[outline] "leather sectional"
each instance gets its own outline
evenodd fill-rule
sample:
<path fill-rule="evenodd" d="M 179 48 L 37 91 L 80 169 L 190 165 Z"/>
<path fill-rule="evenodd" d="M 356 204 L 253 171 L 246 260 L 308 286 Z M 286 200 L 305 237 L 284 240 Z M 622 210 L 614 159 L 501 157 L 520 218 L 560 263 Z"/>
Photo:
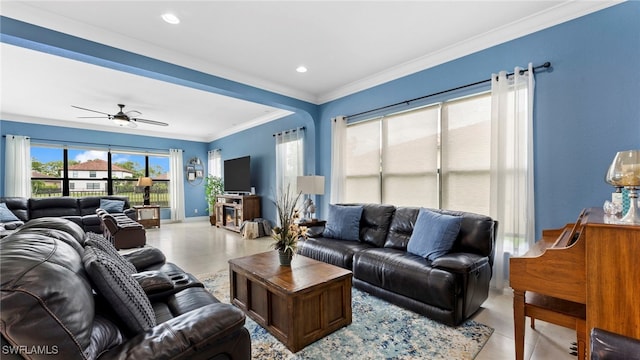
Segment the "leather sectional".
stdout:
<path fill-rule="evenodd" d="M 89 196 L 87 197 L 54 197 L 36 198 L 14 197 L 0 197 L 0 203 L 6 203 L 7 207 L 19 218 L 21 222 L 26 222 L 30 220 L 45 217 L 60 217 L 68 219 L 79 225 L 86 232 L 102 233 L 101 222 L 95 211 L 100 207 L 100 199 L 119 200 L 124 202 L 124 214 L 134 219 L 135 215 L 135 210 L 131 208 L 127 197 L 117 196 Z M 7 227 L 8 230 L 13 227 Z"/>
<path fill-rule="evenodd" d="M 432 261 L 407 251 L 407 245 L 412 234 L 420 208 L 373 204 L 358 204 L 363 206 L 359 227 L 359 241 L 323 237 L 321 232 L 300 242 L 298 248 L 299 254 L 348 269 L 353 272 L 353 286 L 391 302 L 424 315 L 448 325 L 458 325 L 475 313 L 487 298 L 492 271 L 497 221 L 486 216 L 465 212 L 429 209 L 437 213 L 462 217 L 460 229 L 452 248 L 447 254 Z"/>
<path fill-rule="evenodd" d="M 10 235 L 0 240 L 0 268 L 1 278 L 0 301 L 2 359 L 52 359 L 251 359 L 250 335 L 244 326 L 245 314 L 230 304 L 221 303 L 192 276 L 184 272 L 175 264 L 165 263 L 163 254 L 154 248 L 143 248 L 123 257 L 99 234 L 85 232 L 76 224 L 63 218 L 42 218 L 32 220 Z"/>

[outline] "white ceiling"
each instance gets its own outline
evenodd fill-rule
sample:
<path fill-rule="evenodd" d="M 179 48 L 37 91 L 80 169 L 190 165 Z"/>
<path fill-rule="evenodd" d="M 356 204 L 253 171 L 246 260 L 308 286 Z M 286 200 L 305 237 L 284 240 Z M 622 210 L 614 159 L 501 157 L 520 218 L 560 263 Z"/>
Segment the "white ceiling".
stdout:
<path fill-rule="evenodd" d="M 152 1 L 11 1 L 1 0 L 0 14 L 6 16 L 299 99 L 318 104 L 457 58 L 615 4 L 620 1 Z M 2 78 L 0 104 L 3 119 L 206 141 L 252 126 L 284 116 L 286 111 L 42 53 L 2 43 L 0 49 Z M 170 123 L 168 127 L 139 124 L 137 129 L 120 128 L 106 120 L 76 119 L 93 114 L 70 107 L 75 105 L 113 114 L 118 110 L 116 103 L 127 104 L 126 110 L 139 110 L 140 117 Z M 169 10 L 181 19 L 180 25 L 168 25 L 159 16 Z M 304 65 L 310 70 L 302 75 L 294 71 L 298 65 Z"/>

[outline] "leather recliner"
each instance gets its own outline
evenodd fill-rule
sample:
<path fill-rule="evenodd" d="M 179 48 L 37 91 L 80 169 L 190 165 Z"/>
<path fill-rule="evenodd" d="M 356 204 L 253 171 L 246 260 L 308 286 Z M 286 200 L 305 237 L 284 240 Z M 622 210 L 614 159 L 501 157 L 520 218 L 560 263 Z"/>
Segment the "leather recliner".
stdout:
<path fill-rule="evenodd" d="M 112 242 L 116 249 L 124 249 L 144 246 L 146 243 L 146 231 L 143 225 L 123 214 L 111 214 L 102 209 L 98 208 L 95 212 L 100 220 L 103 236 Z"/>
<path fill-rule="evenodd" d="M 59 218 L 44 218 L 33 220 L 14 233 L 0 240 L 0 263 L 1 285 L 0 291 L 1 345 L 3 359 L 23 358 L 42 359 L 250 359 L 251 353 L 249 334 L 244 325 L 246 315 L 232 305 L 221 303 L 199 284 L 189 281 L 187 286 L 180 286 L 153 293 L 143 283 L 155 274 L 150 271 L 135 272 L 141 269 L 155 269 L 160 279 L 168 272 L 170 279 L 182 270 L 176 265 L 165 263 L 162 254 L 142 250 L 130 259 L 137 263 L 131 274 L 116 271 L 118 278 L 139 277 L 143 297 L 126 304 L 128 309 L 141 309 L 147 301 L 151 305 L 154 325 L 133 332 L 114 305 L 100 288 L 87 265 L 98 250 L 89 244 L 88 235 L 78 226 L 71 221 Z M 116 259 L 103 252 L 102 259 L 107 263 L 115 263 Z M 157 286 L 155 279 L 150 285 Z"/>

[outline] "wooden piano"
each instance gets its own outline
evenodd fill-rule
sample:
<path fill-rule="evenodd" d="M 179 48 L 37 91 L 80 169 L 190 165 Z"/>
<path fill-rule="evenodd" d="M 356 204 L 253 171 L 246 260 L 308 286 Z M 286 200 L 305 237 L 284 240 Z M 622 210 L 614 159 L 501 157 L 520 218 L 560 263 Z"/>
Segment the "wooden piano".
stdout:
<path fill-rule="evenodd" d="M 570 224 L 561 229 L 543 231 L 542 237 L 524 256 L 510 258 L 510 284 L 514 292 L 514 323 L 516 360 L 524 359 L 524 341 L 525 315 L 535 318 L 538 310 L 542 313 L 548 310 L 559 315 L 553 318 L 560 325 L 571 327 L 566 321 L 574 319 L 578 335 L 579 354 L 589 358 L 589 339 L 587 334 L 595 327 L 634 338 L 640 339 L 640 226 L 608 224 L 602 209 L 590 208 L 582 211 L 575 224 Z"/>

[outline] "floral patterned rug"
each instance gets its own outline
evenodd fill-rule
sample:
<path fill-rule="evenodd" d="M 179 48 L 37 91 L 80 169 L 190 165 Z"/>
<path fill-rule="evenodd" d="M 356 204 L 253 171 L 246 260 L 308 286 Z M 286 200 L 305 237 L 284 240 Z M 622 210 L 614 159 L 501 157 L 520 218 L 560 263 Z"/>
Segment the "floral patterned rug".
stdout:
<path fill-rule="evenodd" d="M 252 349 L 252 358 L 257 359 L 448 359 L 474 359 L 495 330 L 470 319 L 457 327 L 446 326 L 423 316 L 389 303 L 365 292 L 352 287 L 352 324 L 341 329 L 309 345 L 297 353 L 293 353 L 263 328 L 247 317 L 245 326 L 251 335 Z M 216 273 L 197 276 L 209 291 L 221 301 L 229 303 L 229 275 L 226 270 Z"/>

